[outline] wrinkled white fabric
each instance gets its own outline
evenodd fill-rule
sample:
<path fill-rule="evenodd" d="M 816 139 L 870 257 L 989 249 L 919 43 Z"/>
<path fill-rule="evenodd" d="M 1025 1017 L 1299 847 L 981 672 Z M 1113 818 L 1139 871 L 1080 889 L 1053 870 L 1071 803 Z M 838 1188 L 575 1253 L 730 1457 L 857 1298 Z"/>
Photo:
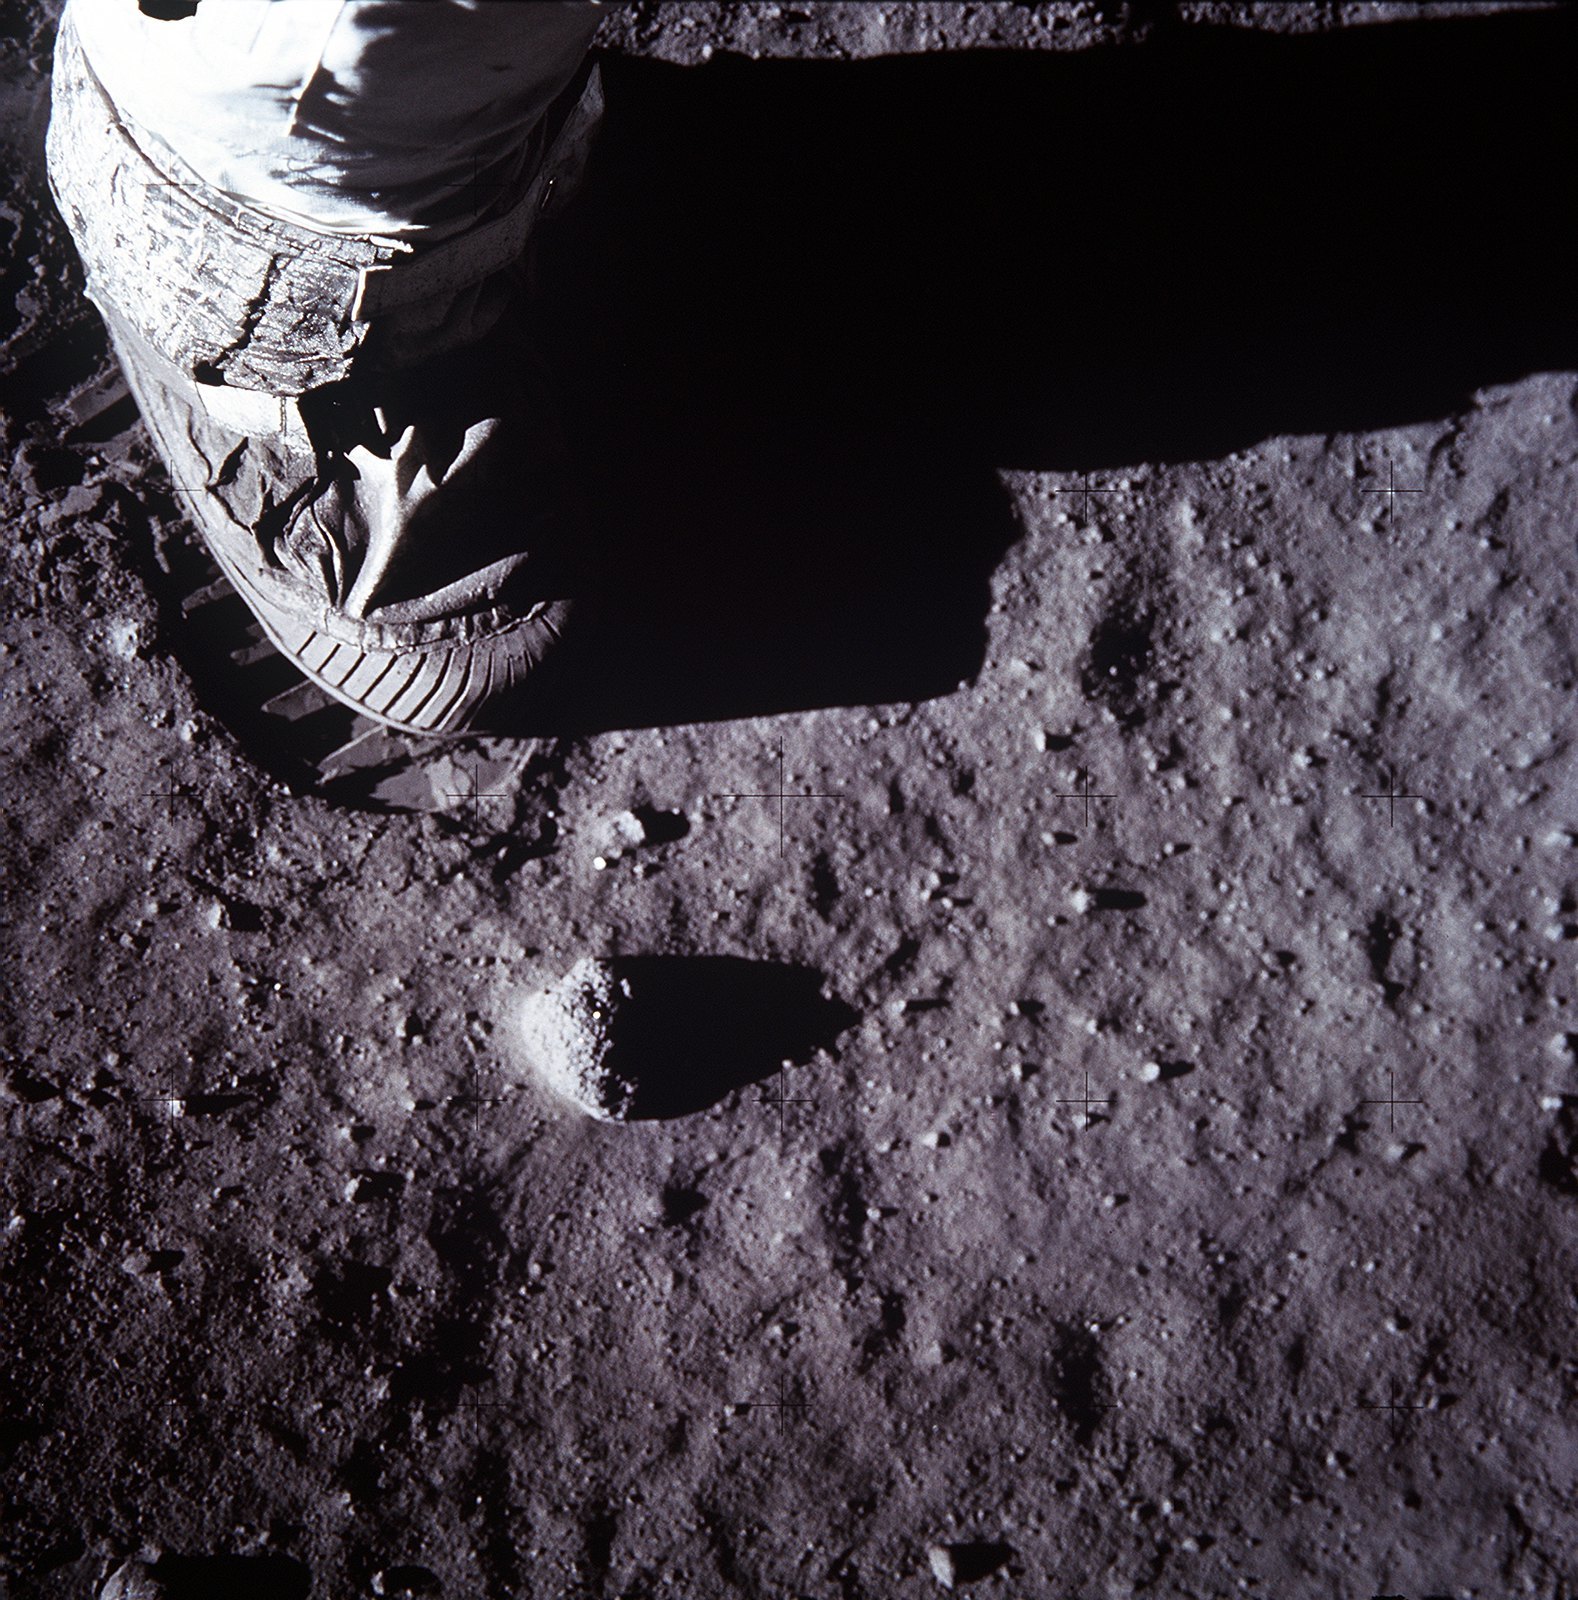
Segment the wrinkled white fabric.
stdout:
<path fill-rule="evenodd" d="M 118 111 L 142 139 L 163 143 L 213 186 L 280 217 L 321 231 L 433 240 L 464 228 L 514 187 L 532 128 L 579 68 L 606 7 L 591 0 L 200 0 L 194 15 L 170 20 L 144 15 L 134 0 L 67 0 L 88 61 Z"/>

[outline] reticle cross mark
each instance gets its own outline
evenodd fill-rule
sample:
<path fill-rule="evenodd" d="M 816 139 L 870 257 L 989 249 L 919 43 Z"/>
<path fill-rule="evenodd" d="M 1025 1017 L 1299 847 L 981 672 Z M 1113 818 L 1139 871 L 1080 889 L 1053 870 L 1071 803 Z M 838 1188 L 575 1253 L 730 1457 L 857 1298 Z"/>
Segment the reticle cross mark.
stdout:
<path fill-rule="evenodd" d="M 124 1103 L 132 1109 L 134 1116 L 139 1107 L 163 1107 L 162 1120 L 171 1121 L 184 1115 L 189 1095 L 165 1089 L 148 1094 L 126 1095 Z"/>
<path fill-rule="evenodd" d="M 467 1070 L 469 1093 L 446 1096 L 445 1103 L 451 1105 L 469 1105 L 473 1135 L 479 1131 L 479 1120 L 481 1109 L 485 1106 L 495 1106 L 503 1103 L 500 1098 L 481 1095 L 478 1071 L 475 1063 L 470 1063 Z"/>
<path fill-rule="evenodd" d="M 1367 1098 L 1360 1101 L 1360 1105 L 1383 1104 L 1388 1106 L 1390 1131 L 1395 1134 L 1396 1130 L 1395 1121 L 1397 1105 L 1416 1105 L 1421 1106 L 1426 1103 L 1421 1099 L 1400 1098 L 1395 1095 L 1395 1071 L 1388 1070 L 1389 1086 L 1388 1097 Z"/>
<path fill-rule="evenodd" d="M 777 1087 L 777 1095 L 765 1094 L 758 1097 L 758 1103 L 776 1108 L 781 1137 L 785 1131 L 786 1107 L 793 1105 L 807 1105 L 815 1102 L 808 1097 L 791 1097 L 787 1091 L 786 1073 L 793 1064 L 785 1063 L 774 1076 Z"/>
<path fill-rule="evenodd" d="M 1081 503 L 1080 516 L 1084 521 L 1089 521 L 1089 500 L 1091 495 L 1117 494 L 1124 492 L 1121 488 L 1109 486 L 1098 487 L 1091 484 L 1089 472 L 1081 475 L 1078 485 L 1053 489 L 1051 493 L 1056 496 L 1068 495 L 1078 498 Z"/>
<path fill-rule="evenodd" d="M 1058 1097 L 1057 1103 L 1077 1104 L 1082 1107 L 1082 1126 L 1089 1127 L 1093 1120 L 1090 1108 L 1094 1106 L 1111 1106 L 1114 1102 L 1112 1097 L 1094 1097 L 1090 1095 L 1090 1075 L 1087 1070 L 1084 1074 L 1084 1095 L 1077 1097 Z"/>
<path fill-rule="evenodd" d="M 1398 1386 L 1394 1380 L 1388 1389 L 1391 1397 L 1388 1401 L 1370 1401 L 1360 1400 L 1357 1404 L 1359 1409 L 1387 1413 L 1394 1440 L 1398 1438 L 1411 1413 L 1436 1411 L 1436 1407 L 1425 1401 L 1412 1402 L 1400 1400 Z"/>
<path fill-rule="evenodd" d="M 1424 801 L 1427 797 L 1397 789 L 1395 775 L 1391 769 L 1387 769 L 1385 776 L 1386 787 L 1381 791 L 1361 793 L 1358 797 L 1364 800 L 1385 800 L 1388 804 L 1388 827 L 1395 825 L 1395 808 L 1398 800 L 1409 800 Z"/>
<path fill-rule="evenodd" d="M 759 1409 L 775 1411 L 777 1431 L 781 1435 L 786 1431 L 788 1420 L 792 1414 L 804 1415 L 810 1409 L 809 1402 L 802 1400 L 792 1400 L 788 1398 L 789 1387 L 786 1379 L 779 1377 L 777 1389 L 777 1400 L 751 1400 L 734 1402 L 737 1408 L 743 1410 Z"/>
<path fill-rule="evenodd" d="M 1388 463 L 1388 483 L 1384 486 L 1367 486 L 1360 491 L 1367 494 L 1377 494 L 1385 497 L 1387 514 L 1395 521 L 1396 505 L 1396 497 L 1401 494 L 1422 494 L 1426 491 L 1422 486 L 1417 488 L 1398 486 L 1395 481 L 1395 465 Z"/>
<path fill-rule="evenodd" d="M 1081 773 L 1076 781 L 1076 791 L 1052 791 L 1053 798 L 1072 798 L 1082 802 L 1084 810 L 1084 824 L 1088 829 L 1091 819 L 1091 801 L 1117 798 L 1114 793 L 1095 791 L 1091 788 L 1091 779 L 1088 774 Z"/>
<path fill-rule="evenodd" d="M 173 816 L 175 801 L 187 798 L 186 786 L 177 784 L 172 776 L 163 788 L 146 791 L 148 798 L 158 799 L 165 802 L 167 814 Z"/>
<path fill-rule="evenodd" d="M 461 809 L 468 805 L 471 809 L 471 819 L 473 828 L 481 828 L 480 803 L 486 800 L 509 799 L 508 793 L 484 792 L 480 790 L 479 771 L 474 765 L 468 775 L 470 782 L 469 789 L 461 791 L 443 791 L 444 798 L 462 801 Z"/>
<path fill-rule="evenodd" d="M 822 799 L 840 801 L 847 801 L 850 797 L 842 794 L 814 791 L 788 791 L 785 785 L 785 757 L 783 747 L 781 743 L 776 753 L 776 761 L 778 769 L 778 785 L 775 791 L 743 793 L 733 792 L 712 794 L 712 798 L 724 798 L 735 799 L 756 798 L 778 801 L 780 817 L 780 857 L 785 854 L 786 840 L 787 806 L 789 802 Z"/>

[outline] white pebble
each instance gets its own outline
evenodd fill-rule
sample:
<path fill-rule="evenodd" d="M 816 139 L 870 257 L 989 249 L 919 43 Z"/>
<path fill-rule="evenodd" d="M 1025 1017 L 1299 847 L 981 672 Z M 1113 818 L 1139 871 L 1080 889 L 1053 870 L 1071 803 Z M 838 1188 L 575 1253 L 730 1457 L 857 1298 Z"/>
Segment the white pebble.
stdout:
<path fill-rule="evenodd" d="M 111 1575 L 100 1592 L 101 1600 L 168 1600 L 169 1591 L 165 1584 L 154 1576 L 152 1569 L 142 1561 L 132 1560 L 126 1562 Z"/>
<path fill-rule="evenodd" d="M 118 658 L 129 661 L 137 657 L 143 646 L 142 630 L 138 622 L 132 619 L 117 619 L 109 625 L 108 640 L 111 651 Z"/>

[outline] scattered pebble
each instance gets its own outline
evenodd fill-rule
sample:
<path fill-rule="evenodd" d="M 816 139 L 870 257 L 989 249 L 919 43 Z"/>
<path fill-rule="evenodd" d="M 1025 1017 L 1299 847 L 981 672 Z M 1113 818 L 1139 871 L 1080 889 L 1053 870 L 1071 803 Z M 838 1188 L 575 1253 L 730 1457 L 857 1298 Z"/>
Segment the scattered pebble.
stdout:
<path fill-rule="evenodd" d="M 111 1574 L 100 1593 L 100 1600 L 169 1600 L 169 1591 L 166 1585 L 154 1575 L 152 1568 L 142 1561 L 129 1560 Z"/>
<path fill-rule="evenodd" d="M 1007 1544 L 985 1541 L 973 1541 L 964 1543 L 935 1544 L 928 1547 L 927 1554 L 933 1577 L 945 1588 L 951 1589 L 960 1584 L 971 1583 L 998 1571 L 1012 1558 L 1013 1552 Z"/>
<path fill-rule="evenodd" d="M 153 1256 L 146 1252 L 138 1250 L 127 1255 L 120 1263 L 122 1271 L 133 1277 L 141 1279 L 157 1276 L 159 1270 Z"/>
<path fill-rule="evenodd" d="M 605 831 L 606 844 L 613 850 L 638 847 L 649 841 L 648 827 L 634 811 L 626 810 L 618 813 L 608 820 Z"/>
<path fill-rule="evenodd" d="M 890 1008 L 898 1015 L 912 1015 L 945 1008 L 948 1002 L 938 997 L 916 996 L 892 1003 Z"/>
<path fill-rule="evenodd" d="M 371 1586 L 373 1595 L 391 1600 L 428 1595 L 438 1595 L 443 1589 L 437 1574 L 425 1567 L 414 1565 L 386 1568 L 373 1576 Z"/>
<path fill-rule="evenodd" d="M 121 660 L 130 661 L 136 658 L 144 647 L 141 625 L 135 619 L 117 619 L 111 623 L 108 632 L 108 643 L 113 654 Z"/>

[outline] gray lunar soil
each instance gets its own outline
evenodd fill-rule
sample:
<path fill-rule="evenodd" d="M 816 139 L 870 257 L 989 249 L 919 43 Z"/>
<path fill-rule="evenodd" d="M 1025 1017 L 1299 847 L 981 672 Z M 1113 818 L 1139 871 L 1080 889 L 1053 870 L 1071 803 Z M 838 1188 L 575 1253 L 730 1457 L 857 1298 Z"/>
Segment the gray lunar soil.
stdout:
<path fill-rule="evenodd" d="M 568 421 L 612 581 L 607 636 L 533 730 L 403 753 L 359 795 L 302 780 L 181 621 L 181 516 L 114 371 L 41 173 L 53 4 L 8 0 L 0 56 L 0 448 L 4 946 L 0 1044 L 0 1595 L 15 1598 L 684 1597 L 1408 1600 L 1578 1597 L 1577 1206 L 1578 330 L 1573 314 L 1574 14 L 1519 6 L 635 5 L 606 25 L 607 145 L 544 270 Z M 596 1020 L 554 989 L 571 971 L 619 1004 Z"/>

